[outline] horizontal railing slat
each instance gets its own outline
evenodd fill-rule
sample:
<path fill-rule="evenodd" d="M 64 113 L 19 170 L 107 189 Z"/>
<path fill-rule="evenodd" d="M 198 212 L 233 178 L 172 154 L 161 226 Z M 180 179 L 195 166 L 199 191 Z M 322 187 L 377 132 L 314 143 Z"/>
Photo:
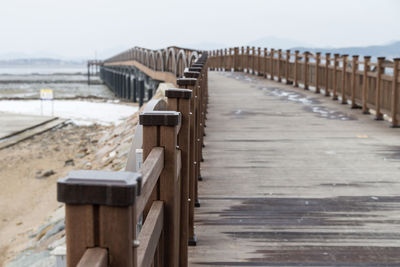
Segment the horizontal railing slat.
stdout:
<path fill-rule="evenodd" d="M 158 246 L 160 238 L 161 233 L 163 228 L 163 219 L 164 215 L 163 202 L 161 201 L 154 201 L 147 216 L 146 220 L 140 233 L 138 238 L 139 244 L 137 253 L 138 259 L 138 267 L 146 267 L 150 266 L 153 262 L 154 255 Z"/>
<path fill-rule="evenodd" d="M 107 267 L 108 265 L 108 254 L 107 249 L 102 248 L 98 247 L 94 247 L 96 248 L 91 248 L 87 249 L 77 266 L 78 267 Z"/>
<path fill-rule="evenodd" d="M 182 167 L 181 154 L 181 150 L 178 150 L 177 153 L 177 176 L 176 174 L 177 179 L 179 179 Z"/>
<path fill-rule="evenodd" d="M 137 198 L 136 209 L 136 216 L 138 220 L 144 209 L 146 204 L 161 173 L 164 167 L 164 149 L 160 147 L 156 147 L 152 149 L 149 155 L 144 162 L 140 171 L 142 174 L 142 182 L 141 195 Z"/>

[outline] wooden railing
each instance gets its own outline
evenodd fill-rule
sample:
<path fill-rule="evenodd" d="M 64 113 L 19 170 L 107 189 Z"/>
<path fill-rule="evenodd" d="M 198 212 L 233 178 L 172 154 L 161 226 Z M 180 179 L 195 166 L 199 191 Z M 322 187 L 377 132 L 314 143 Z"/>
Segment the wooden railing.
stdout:
<path fill-rule="evenodd" d="M 167 104 L 162 104 L 160 100 L 154 105 L 158 110 L 141 112 L 139 122 L 143 127 L 143 164 L 139 172 L 73 171 L 65 178 L 59 180 L 57 184 L 57 196 L 59 201 L 65 203 L 66 211 L 66 229 L 67 265 L 84 267 L 89 266 L 125 266 L 179 266 L 183 267 L 188 265 L 188 245 L 197 245 L 194 229 L 194 207 L 199 205 L 197 190 L 197 183 L 200 176 L 200 165 L 202 154 L 204 127 L 208 96 L 207 79 L 207 53 L 204 53 L 183 72 L 183 76 L 176 81 L 179 87 L 166 90 Z M 159 110 L 163 105 L 168 110 Z"/>
<path fill-rule="evenodd" d="M 384 57 L 379 57 L 376 62 L 371 62 L 371 57 L 365 55 L 363 61 L 357 55 L 351 56 L 326 53 L 323 57 L 320 52 L 314 54 L 307 52 L 300 54 L 298 50 L 293 53 L 289 50 L 285 51 L 270 49 L 236 47 L 227 49 L 214 50 L 209 52 L 209 67 L 212 69 L 230 71 L 242 71 L 266 77 L 280 82 L 284 80 L 288 84 L 293 84 L 296 88 L 301 84 L 306 91 L 311 86 L 315 87 L 315 93 L 320 93 L 323 88 L 325 96 L 330 96 L 335 100 L 339 100 L 344 104 L 350 102 L 352 108 L 361 108 L 364 114 L 369 114 L 371 109 L 375 111 L 375 120 L 382 120 L 384 113 L 391 117 L 391 127 L 398 127 L 400 114 L 399 87 L 399 57 L 387 62 Z"/>

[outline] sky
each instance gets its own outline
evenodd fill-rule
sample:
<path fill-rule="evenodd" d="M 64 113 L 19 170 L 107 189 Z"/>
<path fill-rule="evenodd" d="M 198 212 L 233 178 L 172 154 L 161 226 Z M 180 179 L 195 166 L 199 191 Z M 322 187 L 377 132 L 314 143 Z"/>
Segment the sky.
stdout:
<path fill-rule="evenodd" d="M 245 45 L 250 42 L 267 37 L 289 39 L 297 43 L 315 47 L 335 47 L 384 44 L 393 41 L 400 40 L 399 19 L 400 9 L 400 1 L 394 0 L 243 0 L 203 0 L 199 1 L 185 0 L 62 0 L 2 0 L 0 4 L 0 56 L 56 57 L 78 59 L 107 57 L 119 51 L 135 46 L 139 46 L 156 49 L 174 45 L 188 47 L 214 45 L 230 46 Z"/>

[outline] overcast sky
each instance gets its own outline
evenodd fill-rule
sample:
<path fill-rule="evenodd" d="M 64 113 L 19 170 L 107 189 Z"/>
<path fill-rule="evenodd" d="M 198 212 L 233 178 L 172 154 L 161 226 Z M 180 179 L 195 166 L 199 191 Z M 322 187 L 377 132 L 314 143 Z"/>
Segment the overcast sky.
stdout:
<path fill-rule="evenodd" d="M 125 0 L 2 0 L 0 4 L 0 55 L 15 53 L 22 53 L 29 55 L 61 56 L 67 58 L 94 58 L 96 50 L 100 56 L 137 45 L 152 48 L 161 48 L 171 45 L 189 46 L 206 42 L 227 45 L 244 45 L 252 41 L 269 36 L 288 38 L 317 47 L 329 46 L 333 47 L 363 45 L 381 44 L 400 39 L 400 1 L 392 0 L 262 0 L 211 0 L 191 1 L 145 0 L 141 1 Z"/>

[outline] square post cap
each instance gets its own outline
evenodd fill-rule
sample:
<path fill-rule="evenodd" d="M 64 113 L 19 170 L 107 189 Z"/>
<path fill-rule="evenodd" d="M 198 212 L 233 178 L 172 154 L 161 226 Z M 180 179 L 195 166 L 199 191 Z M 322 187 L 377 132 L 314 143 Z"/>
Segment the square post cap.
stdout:
<path fill-rule="evenodd" d="M 145 126 L 175 126 L 180 125 L 181 121 L 181 114 L 180 112 L 172 111 L 144 111 L 146 112 L 141 112 L 139 116 L 139 124 Z"/>
<path fill-rule="evenodd" d="M 165 91 L 165 96 L 169 98 L 176 98 L 191 99 L 192 95 L 192 90 L 188 89 L 171 88 L 166 90 Z"/>
<path fill-rule="evenodd" d="M 67 203 L 65 204 L 92 205 L 121 206 L 129 206 L 135 204 L 136 197 L 140 191 L 139 187 L 140 187 L 142 177 L 140 173 L 132 172 L 92 171 L 94 170 L 80 170 L 78 171 L 72 171 L 64 178 L 59 179 L 57 183 L 57 201 Z"/>
<path fill-rule="evenodd" d="M 202 67 L 189 67 L 189 71 L 194 71 L 201 72 L 202 71 Z"/>
<path fill-rule="evenodd" d="M 194 71 L 185 71 L 184 73 L 184 77 L 189 78 L 198 78 L 200 76 L 200 72 Z"/>
<path fill-rule="evenodd" d="M 194 86 L 196 84 L 197 80 L 196 78 L 178 78 L 177 80 L 177 84 L 180 86 Z"/>

